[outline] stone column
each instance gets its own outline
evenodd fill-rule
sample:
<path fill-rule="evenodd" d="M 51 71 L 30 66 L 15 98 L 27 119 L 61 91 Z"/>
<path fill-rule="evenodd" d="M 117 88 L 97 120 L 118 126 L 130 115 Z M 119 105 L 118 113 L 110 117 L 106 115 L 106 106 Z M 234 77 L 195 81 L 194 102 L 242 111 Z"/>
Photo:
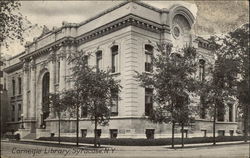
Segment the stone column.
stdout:
<path fill-rule="evenodd" d="M 56 73 L 56 56 L 54 52 L 51 52 L 51 53 L 48 59 L 48 65 L 50 73 L 49 88 L 49 92 L 51 93 L 55 93 L 56 90 L 55 89 L 56 75 L 55 77 Z M 49 117 L 54 119 L 55 115 L 53 108 L 50 109 L 50 113 Z"/>
<path fill-rule="evenodd" d="M 70 47 L 71 46 L 66 46 L 65 54 L 66 52 L 65 57 L 65 89 L 69 89 L 70 87 L 69 76 L 69 72 L 70 66 L 67 59 L 69 55 L 71 50 Z"/>
<path fill-rule="evenodd" d="M 60 76 L 59 87 L 59 92 L 63 91 L 64 89 L 65 91 L 65 83 L 66 73 L 65 75 L 66 69 L 65 70 L 66 66 L 66 56 L 65 49 L 62 47 L 64 46 L 62 46 L 59 53 L 61 54 L 59 54 L 60 66 L 60 74 L 59 78 Z"/>
<path fill-rule="evenodd" d="M 23 115 L 24 119 L 27 119 L 28 117 L 28 98 L 27 94 L 28 88 L 28 75 L 29 71 L 27 70 L 29 70 L 29 66 L 27 62 L 24 62 L 23 67 Z"/>
<path fill-rule="evenodd" d="M 68 72 L 67 72 L 70 77 L 72 77 L 73 71 L 74 70 L 72 70 L 74 65 L 72 64 L 74 63 L 70 63 L 69 65 L 68 63 Z M 76 52 L 77 51 L 75 46 L 71 46 L 71 48 L 69 54 L 69 55 Z M 71 79 L 70 84 L 70 88 L 74 88 L 74 83 Z"/>
<path fill-rule="evenodd" d="M 236 120 L 235 115 L 236 117 L 236 105 L 234 103 L 232 106 L 232 121 L 235 122 Z"/>
<path fill-rule="evenodd" d="M 30 79 L 30 103 L 29 112 L 29 116 L 31 120 L 35 119 L 36 115 L 36 99 L 35 101 L 36 97 L 36 67 L 34 59 L 32 59 L 30 63 L 31 72 Z"/>

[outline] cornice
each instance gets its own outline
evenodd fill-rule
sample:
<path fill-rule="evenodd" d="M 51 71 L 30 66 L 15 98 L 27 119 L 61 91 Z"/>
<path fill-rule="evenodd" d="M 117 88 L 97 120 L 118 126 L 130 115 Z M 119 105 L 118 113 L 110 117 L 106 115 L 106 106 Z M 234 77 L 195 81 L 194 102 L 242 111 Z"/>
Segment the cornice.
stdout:
<path fill-rule="evenodd" d="M 15 64 L 10 66 L 3 69 L 4 72 L 9 73 L 22 69 L 23 65 L 23 63 L 21 62 L 19 62 Z"/>
<path fill-rule="evenodd" d="M 52 50 L 58 50 L 61 46 L 72 45 L 79 45 L 88 42 L 106 35 L 126 27 L 129 26 L 133 26 L 147 30 L 155 33 L 170 32 L 170 27 L 167 25 L 163 25 L 140 17 L 133 14 L 128 14 L 128 15 L 109 23 L 102 26 L 91 31 L 76 37 L 72 37 L 68 36 L 69 37 L 64 37 L 41 48 L 23 56 L 20 58 L 21 60 L 31 58 L 29 57 L 37 58 L 37 57 L 42 55 L 47 54 Z"/>
<path fill-rule="evenodd" d="M 29 59 L 27 58 L 33 57 L 31 58 L 36 58 L 42 55 L 47 54 L 52 51 L 58 50 L 61 46 L 63 46 L 67 44 L 73 44 L 71 45 L 75 44 L 74 39 L 73 37 L 64 37 L 60 39 L 45 46 L 46 47 L 39 48 L 39 49 L 34 51 L 31 53 L 25 55 L 20 58 L 20 60 Z"/>
<path fill-rule="evenodd" d="M 76 37 L 76 42 L 78 45 L 81 44 L 85 43 L 98 38 L 116 31 L 126 27 L 129 26 L 133 26 L 147 30 L 153 32 L 157 33 L 166 32 L 170 32 L 170 28 L 168 25 L 164 25 L 160 24 L 154 22 L 135 15 L 133 14 L 129 14 L 112 22 L 95 29 L 91 31 Z"/>
<path fill-rule="evenodd" d="M 117 5 L 102 12 L 97 15 L 82 22 L 78 24 L 78 27 L 86 24 L 102 16 L 115 10 L 129 3 L 130 2 L 123 2 Z"/>
<path fill-rule="evenodd" d="M 133 2 L 139 5 L 149 9 L 160 13 L 165 12 L 165 13 L 169 13 L 169 11 L 165 9 L 160 9 L 153 6 L 147 4 L 143 2 L 137 1 Z"/>

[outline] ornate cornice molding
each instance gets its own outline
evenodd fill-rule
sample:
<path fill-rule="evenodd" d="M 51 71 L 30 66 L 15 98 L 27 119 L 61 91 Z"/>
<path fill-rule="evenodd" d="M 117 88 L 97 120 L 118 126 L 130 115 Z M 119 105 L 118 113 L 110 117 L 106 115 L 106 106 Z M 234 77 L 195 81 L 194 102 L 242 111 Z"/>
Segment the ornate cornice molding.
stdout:
<path fill-rule="evenodd" d="M 23 65 L 23 64 L 24 63 L 20 62 L 18 63 L 17 63 L 8 67 L 4 68 L 3 71 L 7 73 L 9 73 L 22 69 Z"/>
<path fill-rule="evenodd" d="M 160 24 L 138 16 L 131 14 L 129 14 L 125 16 L 112 22 L 95 29 L 91 31 L 76 37 L 65 37 L 47 45 L 39 49 L 25 55 L 20 58 L 22 61 L 22 59 L 26 59 L 30 57 L 37 58 L 37 57 L 42 55 L 47 54 L 52 50 L 57 50 L 62 47 L 65 46 L 77 46 L 82 44 L 88 42 L 106 35 L 124 28 L 128 26 L 134 26 L 152 32 L 160 34 L 161 33 L 166 32 L 170 32 L 170 27 L 167 25 Z"/>
<path fill-rule="evenodd" d="M 39 49 L 25 55 L 20 58 L 21 60 L 28 59 L 31 57 L 34 58 L 36 58 L 42 55 L 47 54 L 53 50 L 53 51 L 57 50 L 61 47 L 66 44 L 70 44 L 68 43 L 72 44 L 70 45 L 75 44 L 74 39 L 73 37 L 65 37 L 63 38 L 58 40 L 43 47 Z"/>
<path fill-rule="evenodd" d="M 168 25 L 164 25 L 164 27 L 162 24 L 156 23 L 147 19 L 145 19 L 141 17 L 139 17 L 133 14 L 129 14 L 108 24 L 102 26 L 96 29 L 86 33 L 77 37 L 76 36 L 76 41 L 77 45 L 79 45 L 90 41 L 111 33 L 126 27 L 129 26 L 133 26 L 156 33 L 169 32 L 170 32 L 170 28 Z"/>

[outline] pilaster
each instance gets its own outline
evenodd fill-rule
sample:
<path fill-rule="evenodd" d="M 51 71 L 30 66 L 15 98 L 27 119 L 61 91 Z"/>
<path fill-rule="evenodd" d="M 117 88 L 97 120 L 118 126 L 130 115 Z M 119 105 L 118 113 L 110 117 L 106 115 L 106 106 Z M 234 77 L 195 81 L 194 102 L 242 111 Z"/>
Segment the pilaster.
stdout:
<path fill-rule="evenodd" d="M 36 101 L 35 103 L 36 99 L 35 101 L 36 97 L 36 67 L 34 59 L 32 59 L 30 63 L 30 67 L 31 71 L 29 72 L 31 72 L 30 77 L 30 100 L 29 115 L 30 119 L 35 119 L 36 113 Z"/>
<path fill-rule="evenodd" d="M 28 80 L 29 66 L 27 61 L 26 60 L 23 64 L 23 115 L 24 119 L 27 119 L 28 117 L 28 98 L 27 94 L 28 90 Z"/>
<path fill-rule="evenodd" d="M 48 58 L 48 64 L 50 75 L 50 79 L 49 83 L 50 81 L 49 92 L 51 93 L 55 93 L 55 85 L 56 77 L 55 79 L 56 75 L 55 77 L 56 73 L 56 54 L 53 52 L 49 52 L 51 53 Z M 55 116 L 53 108 L 50 109 L 50 113 L 49 117 L 51 118 L 54 118 Z"/>
<path fill-rule="evenodd" d="M 63 45 L 60 49 L 59 54 L 60 66 L 60 71 L 59 69 L 60 73 L 60 74 L 59 78 L 60 76 L 59 87 L 59 92 L 63 91 L 64 89 L 65 91 L 66 86 L 65 88 L 66 73 L 65 74 L 66 70 L 66 55 L 65 48 Z"/>

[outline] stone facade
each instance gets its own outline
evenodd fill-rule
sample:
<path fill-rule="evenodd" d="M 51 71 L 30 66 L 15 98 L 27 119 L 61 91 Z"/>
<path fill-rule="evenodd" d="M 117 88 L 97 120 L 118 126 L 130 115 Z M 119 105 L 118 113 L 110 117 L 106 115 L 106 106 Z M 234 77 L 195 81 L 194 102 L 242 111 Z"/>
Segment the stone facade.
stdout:
<path fill-rule="evenodd" d="M 121 98 L 118 103 L 118 115 L 112 117 L 109 126 L 103 127 L 98 127 L 103 131 L 101 137 L 110 137 L 113 131 L 117 132 L 117 138 L 146 138 L 146 132 L 149 130 L 154 130 L 154 138 L 167 137 L 171 135 L 171 124 L 154 124 L 149 121 L 145 115 L 145 89 L 140 86 L 134 78 L 135 71 L 144 72 L 146 59 L 145 51 L 145 45 L 151 45 L 154 43 L 161 43 L 167 46 L 165 51 L 181 49 L 184 45 L 191 45 L 198 49 L 199 58 L 209 63 L 213 63 L 213 54 L 208 41 L 196 36 L 191 33 L 193 23 L 195 19 L 191 12 L 186 8 L 177 4 L 168 9 L 158 9 L 140 2 L 125 2 L 79 24 L 64 22 L 61 28 L 50 30 L 44 29 L 43 34 L 32 42 L 27 44 L 25 52 L 9 60 L 5 69 L 7 75 L 10 103 L 22 105 L 23 122 L 19 120 L 19 124 L 23 124 L 25 129 L 19 129 L 22 138 L 48 136 L 52 133 L 57 135 L 58 127 L 58 121 L 52 111 L 46 121 L 46 129 L 42 128 L 43 123 L 42 102 L 45 91 L 44 84 L 49 84 L 48 88 L 50 93 L 69 89 L 73 85 L 66 78 L 70 73 L 70 66 L 66 60 L 67 56 L 72 52 L 77 51 L 85 51 L 93 53 L 89 60 L 89 64 L 93 66 L 96 64 L 96 51 L 102 51 L 102 59 L 100 63 L 100 68 L 105 69 L 112 67 L 112 50 L 113 46 L 118 47 L 115 65 L 114 77 L 121 80 L 122 92 L 119 94 Z M 211 133 L 212 128 L 211 126 L 212 122 L 205 117 L 201 119 L 197 116 L 196 122 L 191 126 L 186 128 L 191 136 L 201 136 L 204 131 Z M 61 128 L 62 135 L 69 136 L 75 136 L 76 124 L 76 118 L 69 118 L 65 116 L 61 122 Z M 227 113 L 223 122 L 218 122 L 218 130 L 224 130 L 227 135 L 230 130 L 236 131 L 235 112 L 234 108 L 229 121 Z M 94 135 L 92 122 L 86 118 L 80 118 L 80 131 L 83 136 L 92 137 Z M 11 82 L 15 75 L 22 78 L 22 95 L 13 95 Z M 180 133 L 179 127 L 175 132 Z"/>

